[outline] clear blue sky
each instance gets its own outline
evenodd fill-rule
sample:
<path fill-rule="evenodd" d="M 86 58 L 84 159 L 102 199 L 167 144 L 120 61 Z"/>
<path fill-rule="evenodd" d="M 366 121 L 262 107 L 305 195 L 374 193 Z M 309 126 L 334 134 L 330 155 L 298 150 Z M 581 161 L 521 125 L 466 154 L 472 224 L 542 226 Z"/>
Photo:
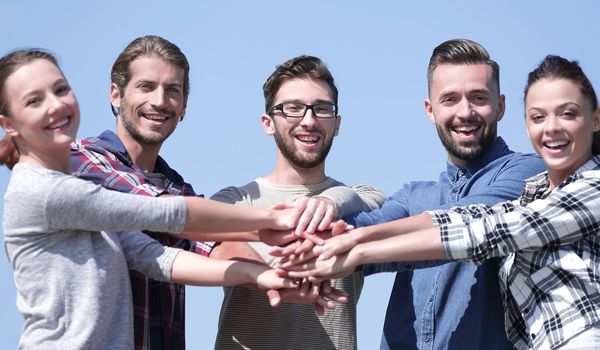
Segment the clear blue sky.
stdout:
<path fill-rule="evenodd" d="M 599 89 L 600 73 L 597 44 L 600 36 L 597 20 L 600 4 L 594 0 L 569 2 L 556 0 L 506 1 L 314 1 L 123 1 L 108 0 L 99 2 L 75 1 L 53 2 L 31 1 L 4 1 L 0 6 L 1 54 L 18 47 L 43 47 L 55 53 L 80 102 L 82 117 L 79 137 L 88 137 L 114 127 L 115 121 L 110 111 L 108 97 L 110 68 L 118 53 L 135 37 L 148 34 L 160 35 L 177 44 L 187 56 L 191 65 L 191 89 L 186 118 L 163 147 L 161 154 L 200 192 L 209 195 L 228 185 L 241 185 L 270 171 L 274 165 L 275 147 L 272 139 L 264 134 L 258 121 L 263 109 L 262 84 L 277 64 L 300 54 L 319 55 L 330 67 L 340 91 L 339 106 L 343 117 L 340 133 L 327 160 L 327 174 L 349 184 L 369 183 L 390 194 L 410 180 L 433 179 L 445 168 L 445 153 L 423 109 L 423 100 L 426 96 L 426 68 L 432 49 L 444 40 L 460 37 L 470 38 L 484 45 L 501 67 L 501 89 L 507 98 L 507 111 L 499 126 L 499 132 L 514 150 L 532 151 L 526 136 L 523 120 L 522 92 L 527 74 L 548 53 L 579 60 L 595 86 Z M 212 349 L 222 295 L 221 288 L 189 287 L 187 291 L 187 320 L 189 349 Z M 358 309 L 359 349 L 377 349 L 393 275 L 368 277 Z M 0 260 L 0 342 L 3 348 L 16 348 L 22 320 L 15 306 L 15 292 L 10 265 L 3 256 Z M 4 193 L 10 173 L 4 167 L 0 171 L 0 192 Z"/>

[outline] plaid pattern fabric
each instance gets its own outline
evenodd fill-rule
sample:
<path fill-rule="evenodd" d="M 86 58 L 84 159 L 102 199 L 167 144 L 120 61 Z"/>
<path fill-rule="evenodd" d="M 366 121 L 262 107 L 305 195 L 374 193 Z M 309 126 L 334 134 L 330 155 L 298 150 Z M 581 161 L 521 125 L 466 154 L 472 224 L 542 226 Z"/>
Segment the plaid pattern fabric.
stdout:
<path fill-rule="evenodd" d="M 71 145 L 71 166 L 73 175 L 94 182 L 112 190 L 150 196 L 165 194 L 191 196 L 195 195 L 193 188 L 159 156 L 154 174 L 147 174 L 132 162 L 117 135 L 110 131 L 105 131 L 99 136 L 77 141 Z M 185 290 L 183 285 L 155 281 L 136 271 L 130 271 L 134 310 L 134 335 L 135 349 L 185 349 Z M 145 232 L 165 246 L 178 247 L 208 256 L 214 245 L 212 242 L 192 242 L 161 233 Z"/>
<path fill-rule="evenodd" d="M 492 207 L 477 205 L 461 208 L 454 208 L 447 212 L 437 211 L 430 212 L 433 222 L 440 226 L 442 241 L 446 255 L 452 259 L 465 259 L 478 263 L 491 256 L 506 256 L 499 274 L 504 300 L 507 335 L 518 349 L 554 349 L 600 320 L 600 156 L 595 156 L 553 190 L 549 188 L 547 173 L 541 174 L 526 181 L 525 191 L 520 200 L 498 204 Z"/>

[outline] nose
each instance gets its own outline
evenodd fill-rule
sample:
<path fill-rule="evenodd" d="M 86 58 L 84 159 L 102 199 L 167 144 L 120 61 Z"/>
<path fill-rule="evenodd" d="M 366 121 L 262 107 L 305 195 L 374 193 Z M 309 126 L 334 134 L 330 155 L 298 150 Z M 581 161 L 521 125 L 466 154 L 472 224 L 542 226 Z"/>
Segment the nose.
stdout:
<path fill-rule="evenodd" d="M 471 117 L 472 113 L 472 110 L 471 105 L 468 99 L 467 98 L 463 98 L 457 103 L 456 108 L 456 116 L 459 117 L 466 118 Z"/>
<path fill-rule="evenodd" d="M 544 124 L 544 131 L 549 134 L 554 134 L 559 132 L 562 130 L 562 126 L 558 117 L 559 116 L 548 116 Z"/>
<path fill-rule="evenodd" d="M 48 110 L 48 114 L 50 115 L 54 115 L 62 110 L 66 107 L 66 103 L 63 101 L 61 97 L 54 94 L 50 94 L 47 98 L 49 105 Z"/>
<path fill-rule="evenodd" d="M 300 125 L 304 128 L 307 129 L 311 129 L 315 128 L 318 124 L 318 122 L 314 115 L 312 108 L 311 109 L 307 109 L 304 116 L 301 121 Z"/>
<path fill-rule="evenodd" d="M 165 90 L 161 87 L 159 87 L 154 90 L 151 94 L 149 102 L 152 106 L 160 108 L 166 105 L 166 97 Z"/>

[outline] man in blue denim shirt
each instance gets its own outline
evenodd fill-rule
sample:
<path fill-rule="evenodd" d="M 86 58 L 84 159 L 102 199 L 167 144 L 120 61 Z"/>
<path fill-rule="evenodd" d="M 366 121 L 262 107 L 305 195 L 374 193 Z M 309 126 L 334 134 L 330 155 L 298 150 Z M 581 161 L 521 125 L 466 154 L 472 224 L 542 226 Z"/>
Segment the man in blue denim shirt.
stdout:
<path fill-rule="evenodd" d="M 475 203 L 493 204 L 519 197 L 523 190 L 523 180 L 545 170 L 543 163 L 537 156 L 512 152 L 496 131 L 497 123 L 504 114 L 504 96 L 499 93 L 499 68 L 482 46 L 469 40 L 460 39 L 446 41 L 434 49 L 428 68 L 429 98 L 425 100 L 425 108 L 430 120 L 435 126 L 448 155 L 447 170 L 439 175 L 439 181 L 412 181 L 387 199 L 381 209 L 349 218 L 347 222 L 360 226 L 377 224 L 421 213 L 425 211 Z M 503 309 L 498 280 L 499 259 L 492 259 L 480 266 L 458 262 L 441 262 L 434 266 L 423 263 L 401 263 L 364 266 L 365 274 L 387 271 L 398 271 L 388 306 L 380 349 L 513 349 L 505 335 Z"/>

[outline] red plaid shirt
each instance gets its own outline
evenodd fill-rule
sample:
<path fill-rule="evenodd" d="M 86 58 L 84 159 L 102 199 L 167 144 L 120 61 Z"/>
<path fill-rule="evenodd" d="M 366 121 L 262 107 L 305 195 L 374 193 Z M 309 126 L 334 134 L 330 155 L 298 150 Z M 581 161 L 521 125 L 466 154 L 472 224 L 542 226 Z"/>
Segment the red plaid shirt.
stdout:
<path fill-rule="evenodd" d="M 71 145 L 71 166 L 73 175 L 93 182 L 113 190 L 141 195 L 156 196 L 163 194 L 191 196 L 196 195 L 192 187 L 159 156 L 156 163 L 155 172 L 150 174 L 145 172 L 132 162 L 124 146 L 116 134 L 111 131 L 105 131 L 99 136 L 77 141 Z M 185 290 L 183 285 L 161 282 L 153 280 L 138 272 L 130 270 L 130 274 L 134 311 L 134 337 L 135 349 L 185 349 Z M 152 232 L 145 232 L 165 246 L 178 247 L 207 256 L 215 244 L 211 242 L 194 242 L 176 238 L 167 234 Z"/>

